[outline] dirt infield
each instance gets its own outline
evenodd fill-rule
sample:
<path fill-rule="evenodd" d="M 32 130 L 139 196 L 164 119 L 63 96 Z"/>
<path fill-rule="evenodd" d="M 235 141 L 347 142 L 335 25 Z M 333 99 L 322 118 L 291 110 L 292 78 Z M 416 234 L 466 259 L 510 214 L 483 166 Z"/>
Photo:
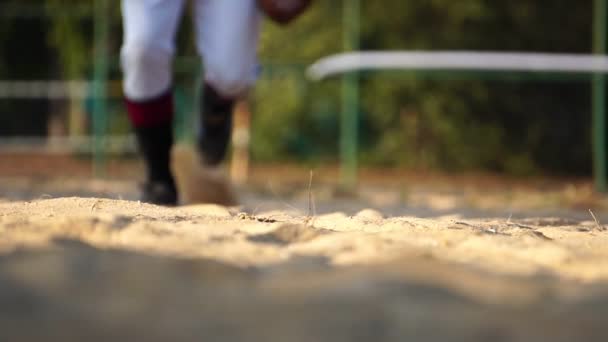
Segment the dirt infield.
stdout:
<path fill-rule="evenodd" d="M 0 340 L 92 340 L 331 341 L 545 341 L 606 341 L 605 323 L 608 312 L 608 232 L 593 220 L 555 219 L 484 219 L 388 217 L 371 208 L 352 215 L 337 213 L 310 216 L 284 211 L 242 212 L 238 209 L 206 205 L 164 208 L 128 201 L 93 198 L 63 198 L 0 203 Z"/>
<path fill-rule="evenodd" d="M 335 169 L 317 169 L 312 188 L 308 186 L 309 169 L 274 166 L 254 169 L 249 187 L 233 189 L 241 206 L 188 205 L 172 209 L 137 203 L 137 187 L 132 176 L 90 181 L 80 161 L 64 160 L 57 166 L 39 160 L 38 174 L 20 175 L 18 166 L 0 168 L 0 341 L 105 341 L 110 340 L 191 341 L 608 341 L 608 232 L 603 224 L 608 221 L 608 200 L 592 191 L 589 182 L 557 180 L 501 180 L 491 176 L 449 176 L 397 171 L 363 172 L 363 183 L 356 195 L 345 193 L 335 186 Z M 117 167 L 136 174 L 137 165 L 117 163 Z M 197 180 L 180 186 L 204 190 Z M 58 177 L 67 171 L 74 172 L 68 177 Z"/>

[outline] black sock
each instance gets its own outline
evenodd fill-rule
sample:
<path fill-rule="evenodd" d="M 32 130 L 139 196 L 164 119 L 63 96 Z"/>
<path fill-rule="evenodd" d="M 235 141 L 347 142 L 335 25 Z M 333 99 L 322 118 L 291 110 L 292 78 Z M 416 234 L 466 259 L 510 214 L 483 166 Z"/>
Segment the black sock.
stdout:
<path fill-rule="evenodd" d="M 147 182 L 157 182 L 169 184 L 174 186 L 174 182 L 170 167 L 170 160 L 171 148 L 173 144 L 173 129 L 171 123 L 162 125 L 147 127 L 138 127 L 134 128 L 140 152 L 145 162 L 147 178 Z"/>
<path fill-rule="evenodd" d="M 212 87 L 206 84 L 205 85 L 202 102 L 199 138 L 199 148 L 204 163 L 208 165 L 216 165 L 222 162 L 225 157 L 226 152 L 230 139 L 232 127 L 232 114 L 235 103 L 235 99 L 223 97 Z"/>

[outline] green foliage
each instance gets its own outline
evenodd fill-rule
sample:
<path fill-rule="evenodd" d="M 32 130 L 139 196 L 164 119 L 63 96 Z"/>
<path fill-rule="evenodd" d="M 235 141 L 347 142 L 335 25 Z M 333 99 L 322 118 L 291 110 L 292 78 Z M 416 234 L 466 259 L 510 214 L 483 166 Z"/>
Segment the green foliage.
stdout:
<path fill-rule="evenodd" d="M 360 110 L 362 146 L 361 156 L 364 164 L 397 165 L 451 170 L 482 169 L 520 174 L 528 174 L 541 171 L 575 173 L 589 172 L 590 159 L 589 132 L 589 89 L 586 83 L 559 83 L 532 81 L 507 82 L 456 78 L 427 77 L 399 71 L 363 75 L 361 82 L 362 106 Z M 462 50 L 563 52 L 586 53 L 590 51 L 590 34 L 591 2 L 553 1 L 549 7 L 544 1 L 519 0 L 504 2 L 476 0 L 418 0 L 414 1 L 363 1 L 361 47 L 365 50 Z M 309 85 L 324 91 L 309 91 L 305 100 L 291 87 L 269 85 L 258 87 L 256 95 L 257 102 L 266 102 L 256 112 L 254 143 L 255 156 L 264 159 L 275 158 L 336 159 L 338 137 L 339 85 L 334 81 L 325 82 L 329 84 Z M 260 54 L 268 61 L 309 63 L 320 57 L 342 51 L 341 1 L 320 3 L 294 26 L 283 29 L 270 24 L 265 25 Z M 277 99 L 277 87 L 281 98 Z"/>

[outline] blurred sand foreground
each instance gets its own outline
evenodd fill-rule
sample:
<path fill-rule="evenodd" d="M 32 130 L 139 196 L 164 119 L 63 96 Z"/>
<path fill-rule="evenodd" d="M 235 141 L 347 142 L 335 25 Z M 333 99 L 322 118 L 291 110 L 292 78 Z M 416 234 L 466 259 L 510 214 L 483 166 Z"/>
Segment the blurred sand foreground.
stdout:
<path fill-rule="evenodd" d="M 366 209 L 351 217 L 339 212 L 310 217 L 281 211 L 252 213 L 211 205 L 168 208 L 112 199 L 63 198 L 0 203 L 0 341 L 97 341 L 118 340 L 175 341 L 596 341 L 608 341 L 608 231 L 595 222 L 557 219 L 466 219 L 398 217 L 386 218 L 379 212 Z"/>

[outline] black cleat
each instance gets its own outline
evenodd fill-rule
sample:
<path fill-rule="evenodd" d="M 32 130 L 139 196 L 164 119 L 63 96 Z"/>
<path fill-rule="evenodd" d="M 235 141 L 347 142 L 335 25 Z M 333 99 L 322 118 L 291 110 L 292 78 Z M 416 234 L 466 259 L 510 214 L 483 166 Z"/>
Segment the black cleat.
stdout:
<path fill-rule="evenodd" d="M 147 203 L 166 206 L 176 206 L 178 198 L 176 188 L 174 183 L 160 182 L 146 182 L 142 187 L 141 201 Z"/>
<path fill-rule="evenodd" d="M 232 113 L 234 106 L 234 100 L 224 98 L 211 87 L 205 84 L 205 86 L 202 103 L 200 122 L 200 129 L 198 139 L 198 147 L 202 161 L 206 165 L 211 166 L 215 166 L 219 164 L 224 160 L 231 136 L 232 126 Z"/>

